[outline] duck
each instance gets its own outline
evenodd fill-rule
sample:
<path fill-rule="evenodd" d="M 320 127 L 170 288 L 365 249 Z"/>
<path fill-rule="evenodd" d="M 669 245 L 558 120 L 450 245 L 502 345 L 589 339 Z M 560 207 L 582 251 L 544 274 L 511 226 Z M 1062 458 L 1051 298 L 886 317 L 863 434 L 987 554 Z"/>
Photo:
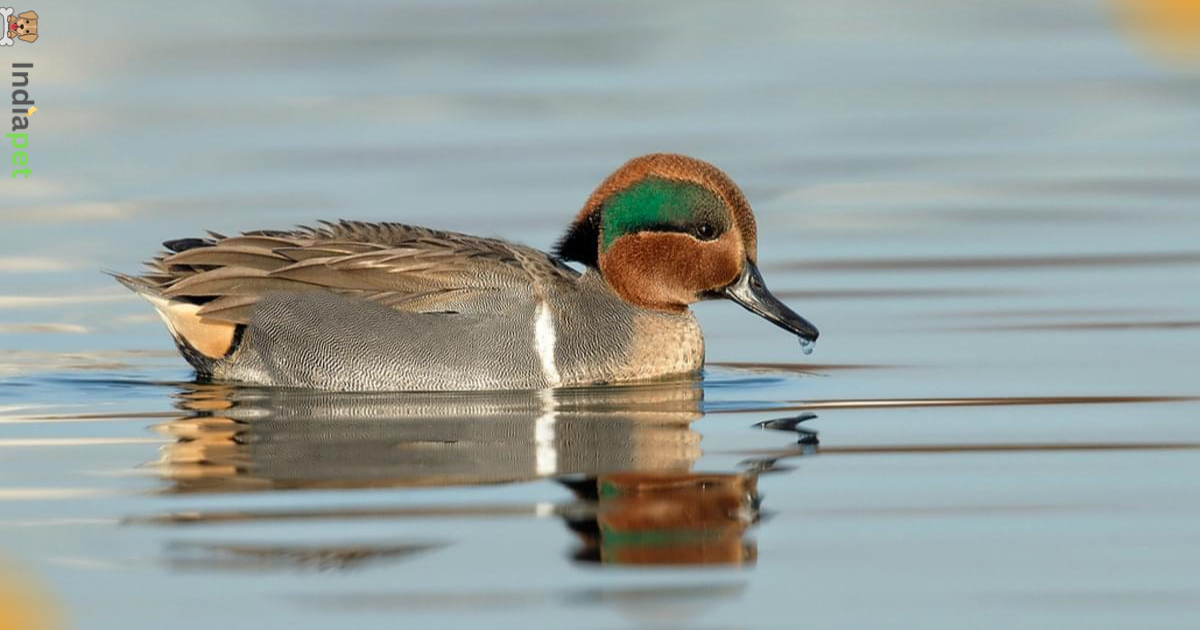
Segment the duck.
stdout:
<path fill-rule="evenodd" d="M 200 380 L 334 391 L 439 391 L 538 390 L 694 378 L 704 366 L 704 336 L 690 306 L 703 300 L 728 299 L 798 337 L 806 349 L 818 340 L 818 328 L 773 296 L 757 267 L 757 226 L 747 198 L 729 176 L 708 162 L 678 154 L 656 153 L 630 159 L 597 186 L 550 254 L 512 242 L 397 223 L 337 220 L 286 230 L 261 230 L 169 240 L 140 274 L 107 273 L 155 307 L 180 352 Z"/>

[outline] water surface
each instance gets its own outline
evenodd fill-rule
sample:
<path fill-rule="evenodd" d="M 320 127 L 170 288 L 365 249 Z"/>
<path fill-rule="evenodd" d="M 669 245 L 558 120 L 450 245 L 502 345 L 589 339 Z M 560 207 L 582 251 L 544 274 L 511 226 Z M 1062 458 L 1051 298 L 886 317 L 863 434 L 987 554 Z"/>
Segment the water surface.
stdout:
<path fill-rule="evenodd" d="M 1200 389 L 1196 381 L 1200 328 L 1200 73 L 1158 51 L 1107 2 L 701 3 L 362 2 L 307 7 L 291 2 L 107 5 L 136 36 L 98 37 L 90 6 L 65 1 L 46 9 L 38 43 L 6 50 L 33 59 L 35 179 L 5 185 L 0 228 L 0 579 L 21 582 L 25 607 L 58 609 L 73 628 L 342 627 L 794 628 L 798 627 L 1193 628 L 1200 612 Z M 792 338 L 730 304 L 701 304 L 710 362 L 702 381 L 623 388 L 477 395 L 325 395 L 195 383 L 151 310 L 98 272 L 135 269 L 165 238 L 285 226 L 333 217 L 414 222 L 550 246 L 600 178 L 632 155 L 665 149 L 713 160 L 740 182 L 758 213 L 762 269 L 772 288 L 823 331 L 815 354 L 805 358 Z"/>

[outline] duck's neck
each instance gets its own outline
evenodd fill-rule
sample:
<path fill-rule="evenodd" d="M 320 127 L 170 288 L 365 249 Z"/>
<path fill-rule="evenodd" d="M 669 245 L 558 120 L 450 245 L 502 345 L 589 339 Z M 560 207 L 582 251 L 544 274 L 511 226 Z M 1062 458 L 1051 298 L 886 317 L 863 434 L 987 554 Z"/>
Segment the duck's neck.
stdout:
<path fill-rule="evenodd" d="M 589 269 L 578 278 L 581 299 L 569 301 L 559 312 L 564 340 L 571 337 L 570 344 L 578 351 L 562 357 L 558 367 L 564 378 L 574 384 L 607 383 L 666 378 L 697 372 L 703 366 L 704 346 L 702 332 L 692 312 L 686 309 L 680 313 L 667 313 L 630 304 L 619 297 L 598 271 Z"/>
<path fill-rule="evenodd" d="M 606 294 L 626 307 L 634 310 L 651 314 L 657 314 L 675 316 L 687 316 L 691 311 L 686 305 L 675 309 L 662 309 L 634 303 L 624 299 L 598 269 L 587 268 L 583 274 L 579 277 L 578 282 L 581 289 L 600 292 Z"/>

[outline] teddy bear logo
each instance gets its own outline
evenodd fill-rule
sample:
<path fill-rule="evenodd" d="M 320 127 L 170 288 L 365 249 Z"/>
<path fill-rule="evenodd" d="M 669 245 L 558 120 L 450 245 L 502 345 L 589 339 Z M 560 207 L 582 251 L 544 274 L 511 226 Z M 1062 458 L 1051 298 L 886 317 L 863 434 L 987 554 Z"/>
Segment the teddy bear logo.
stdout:
<path fill-rule="evenodd" d="M 4 25 L 3 35 L 0 39 L 0 46 L 12 46 L 17 39 L 32 43 L 38 38 L 38 17 L 35 12 L 29 11 L 16 15 L 14 9 L 0 7 L 0 24 Z"/>

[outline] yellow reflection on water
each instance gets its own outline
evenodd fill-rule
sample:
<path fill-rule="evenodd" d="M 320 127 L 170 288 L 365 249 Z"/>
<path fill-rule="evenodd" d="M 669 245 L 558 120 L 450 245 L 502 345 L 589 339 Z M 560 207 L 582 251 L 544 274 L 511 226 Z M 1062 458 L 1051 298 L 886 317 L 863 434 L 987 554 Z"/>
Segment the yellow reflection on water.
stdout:
<path fill-rule="evenodd" d="M 1117 0 L 1118 15 L 1138 37 L 1156 54 L 1174 61 L 1183 61 L 1200 70 L 1200 0 Z"/>
<path fill-rule="evenodd" d="M 62 612 L 47 593 L 46 589 L 26 570 L 12 562 L 0 557 L 0 630 L 57 630 L 64 627 Z"/>

